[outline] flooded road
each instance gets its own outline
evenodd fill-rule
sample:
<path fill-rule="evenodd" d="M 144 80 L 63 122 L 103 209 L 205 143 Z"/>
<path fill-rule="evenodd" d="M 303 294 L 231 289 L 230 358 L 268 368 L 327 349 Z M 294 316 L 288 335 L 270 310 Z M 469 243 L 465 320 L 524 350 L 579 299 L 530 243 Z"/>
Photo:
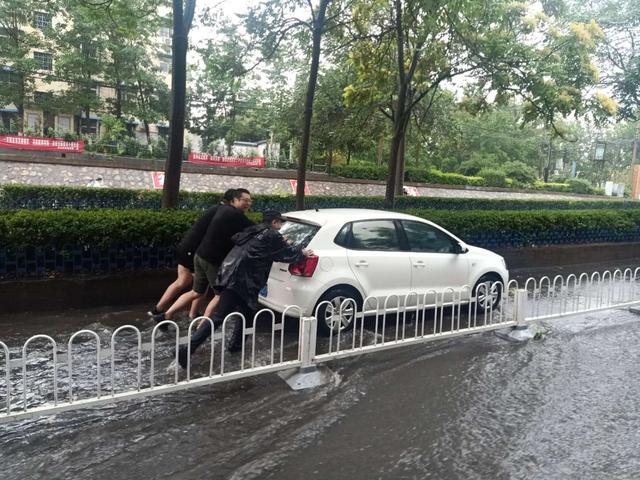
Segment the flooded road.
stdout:
<path fill-rule="evenodd" d="M 330 385 L 294 393 L 275 373 L 141 400 L 0 425 L 0 479 L 14 479 L 225 478 L 248 479 L 344 478 L 353 479 L 640 479 L 640 407 L 640 318 L 622 308 L 550 321 L 541 325 L 547 332 L 541 340 L 517 344 L 491 332 L 328 362 L 334 376 Z M 2 319 L 3 340 L 15 345 L 33 333 L 55 330 L 57 340 L 84 326 L 100 330 L 128 323 L 144 326 L 143 305 L 116 312 L 100 310 L 67 313 L 67 318 L 40 314 L 25 324 L 27 318 Z"/>

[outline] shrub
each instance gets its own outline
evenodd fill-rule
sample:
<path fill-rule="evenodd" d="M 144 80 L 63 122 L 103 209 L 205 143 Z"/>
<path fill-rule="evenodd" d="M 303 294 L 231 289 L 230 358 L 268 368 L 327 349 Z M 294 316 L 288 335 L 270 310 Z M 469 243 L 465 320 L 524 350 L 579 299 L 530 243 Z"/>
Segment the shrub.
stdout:
<path fill-rule="evenodd" d="M 566 181 L 566 183 L 570 192 L 582 194 L 595 194 L 595 189 L 588 180 L 576 178 L 573 178 Z"/>
<path fill-rule="evenodd" d="M 404 181 L 437 184 L 481 186 L 484 182 L 478 177 L 470 177 L 455 173 L 445 173 L 435 169 L 408 167 L 405 171 Z M 375 165 L 338 165 L 332 168 L 332 173 L 338 176 L 349 178 L 354 178 L 385 181 L 388 176 L 388 167 Z"/>
<path fill-rule="evenodd" d="M 73 208 L 84 209 L 107 208 L 130 209 L 159 209 L 161 205 L 161 192 L 154 190 L 139 190 L 115 188 L 98 188 L 55 186 L 16 185 L 2 185 L 0 189 L 0 209 L 52 209 Z M 450 210 L 527 210 L 550 209 L 560 210 L 577 209 L 640 209 L 640 202 L 613 199 L 591 200 L 534 200 L 466 198 L 426 197 L 399 196 L 396 200 L 397 209 L 416 208 L 424 208 Z M 383 197 L 375 196 L 312 196 L 305 197 L 306 208 L 383 208 Z M 293 195 L 266 195 L 254 194 L 253 209 L 257 211 L 272 209 L 283 211 L 295 210 L 295 200 Z M 219 201 L 223 193 L 211 192 L 180 192 L 179 209 L 204 209 Z M 567 191 L 567 185 L 559 184 L 563 191 Z M 548 184 L 536 184 L 544 186 L 548 188 Z"/>
<path fill-rule="evenodd" d="M 52 246 L 58 248 L 69 246 L 96 246 L 100 247 L 134 245 L 176 245 L 202 212 L 198 210 L 178 211 L 128 210 L 124 211 L 107 209 L 97 210 L 79 210 L 65 209 L 54 211 L 16 211 L 0 213 L 0 244 L 4 247 L 39 246 Z M 261 214 L 251 213 L 249 217 L 256 221 L 261 218 Z"/>
<path fill-rule="evenodd" d="M 504 187 L 507 185 L 505 172 L 499 169 L 495 168 L 482 168 L 478 174 L 478 176 L 483 178 L 485 185 L 495 187 Z"/>
<path fill-rule="evenodd" d="M 164 137 L 160 137 L 154 141 L 152 139 L 151 149 L 152 147 L 152 156 L 155 158 L 166 159 L 168 150 L 168 146 L 167 141 Z"/>
<path fill-rule="evenodd" d="M 509 161 L 502 165 L 501 168 L 508 178 L 515 180 L 520 185 L 524 186 L 533 185 L 537 179 L 537 175 L 534 168 L 520 161 Z"/>
<path fill-rule="evenodd" d="M 70 247 L 94 248 L 156 246 L 174 246 L 202 212 L 198 210 L 178 211 L 122 210 L 65 210 L 54 211 L 10 211 L 0 212 L 0 245 L 2 249 L 34 247 L 54 247 L 58 252 L 71 251 Z M 452 215 L 448 211 L 425 209 L 408 209 L 408 213 L 436 222 L 469 243 L 490 247 L 514 247 L 534 245 L 621 241 L 640 241 L 640 210 L 617 211 L 613 210 L 553 211 L 462 211 Z M 250 219 L 258 222 L 261 214 L 249 213 Z"/>
<path fill-rule="evenodd" d="M 517 211 L 463 211 L 452 215 L 440 210 L 408 209 L 407 213 L 436 222 L 469 243 L 487 247 L 513 247 L 558 244 L 573 244 L 618 241 L 640 241 L 640 210 L 626 211 L 605 210 L 557 211 L 544 210 L 527 212 Z"/>
<path fill-rule="evenodd" d="M 533 185 L 535 189 L 556 192 L 567 193 L 569 192 L 568 185 L 563 183 L 551 182 L 536 181 Z"/>
<path fill-rule="evenodd" d="M 407 168 L 405 172 L 405 181 L 420 182 L 435 184 L 456 185 L 464 185 L 479 186 L 483 185 L 483 180 L 479 177 L 466 176 L 456 173 L 447 173 L 434 169 Z"/>
<path fill-rule="evenodd" d="M 462 174 L 468 176 L 477 176 L 482 168 L 494 168 L 498 162 L 495 155 L 486 154 L 472 153 L 470 159 L 462 162 L 458 168 L 458 171 Z"/>
<path fill-rule="evenodd" d="M 388 172 L 388 167 L 370 164 L 372 165 L 337 165 L 332 167 L 332 171 L 335 175 L 350 178 L 354 178 L 374 180 L 383 180 L 387 178 Z"/>

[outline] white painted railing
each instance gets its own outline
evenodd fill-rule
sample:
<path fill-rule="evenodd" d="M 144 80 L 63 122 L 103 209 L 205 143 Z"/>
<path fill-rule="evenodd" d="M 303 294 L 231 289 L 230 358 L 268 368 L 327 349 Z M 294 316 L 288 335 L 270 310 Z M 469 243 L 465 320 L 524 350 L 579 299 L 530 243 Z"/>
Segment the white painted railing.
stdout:
<path fill-rule="evenodd" d="M 336 314 L 330 302 L 321 302 L 312 316 L 303 316 L 300 307 L 291 305 L 280 316 L 267 309 L 257 312 L 250 323 L 239 313 L 231 313 L 216 330 L 211 320 L 205 317 L 193 320 L 186 329 L 187 335 L 182 339 L 180 326 L 172 321 L 165 321 L 144 332 L 134 325 L 124 325 L 114 330 L 110 336 L 89 330 L 81 330 L 71 335 L 66 343 L 59 343 L 49 335 L 36 335 L 27 339 L 21 347 L 12 349 L 0 340 L 0 423 L 18 419 L 182 390 L 265 373 L 270 373 L 300 367 L 309 368 L 336 359 L 524 324 L 533 321 L 638 304 L 639 269 L 590 274 L 530 278 L 521 285 L 514 279 L 507 284 L 481 285 L 477 294 L 468 287 L 393 295 L 383 298 L 347 299 Z M 350 328 L 332 329 L 328 338 L 317 337 L 318 310 L 322 307 L 336 320 L 351 318 Z M 215 334 L 192 359 L 189 340 L 199 320 L 209 322 Z M 238 353 L 229 353 L 223 346 L 236 321 L 241 322 L 241 345 Z M 179 372 L 164 373 L 169 362 L 178 360 L 178 350 L 182 344 L 188 350 L 186 371 L 180 376 Z M 297 332 L 284 332 L 291 316 L 301 318 Z M 161 325 L 169 326 L 169 333 L 159 337 Z M 495 294 L 501 299 L 494 305 Z M 488 299 L 483 305 L 478 299 Z"/>

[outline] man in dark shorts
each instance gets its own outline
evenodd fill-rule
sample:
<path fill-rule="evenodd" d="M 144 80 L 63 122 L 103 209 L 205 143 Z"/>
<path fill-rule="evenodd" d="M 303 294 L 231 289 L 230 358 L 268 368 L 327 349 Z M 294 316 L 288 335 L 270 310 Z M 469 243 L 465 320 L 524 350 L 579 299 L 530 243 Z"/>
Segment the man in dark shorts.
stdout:
<path fill-rule="evenodd" d="M 194 224 L 184 236 L 177 247 L 177 257 L 178 261 L 177 274 L 177 279 L 171 284 L 167 288 L 159 301 L 148 313 L 149 316 L 157 315 L 165 311 L 178 296 L 192 286 L 194 273 L 194 255 L 208 227 L 215 215 L 220 204 L 208 208 L 205 212 Z M 232 200 L 235 189 L 229 189 L 224 193 L 221 204 L 229 204 Z M 202 302 L 192 302 L 189 317 L 194 318 L 198 315 L 198 311 L 201 306 Z"/>
<path fill-rule="evenodd" d="M 194 277 L 192 290 L 181 295 L 166 312 L 153 315 L 154 321 L 158 322 L 172 319 L 175 313 L 185 308 L 194 301 L 202 297 L 206 292 L 208 287 L 215 284 L 218 269 L 220 264 L 227 254 L 233 247 L 232 236 L 250 226 L 254 225 L 244 214 L 251 204 L 251 197 L 246 189 L 235 189 L 233 198 L 229 205 L 219 205 L 217 210 L 206 231 L 194 256 Z M 205 309 L 204 316 L 211 317 L 218 300 L 214 297 Z"/>
<path fill-rule="evenodd" d="M 263 222 L 246 229 L 233 237 L 235 245 L 220 266 L 215 287 L 216 291 L 220 291 L 220 300 L 212 319 L 214 324 L 221 324 L 230 313 L 238 312 L 243 315 L 248 326 L 252 322 L 251 313 L 257 309 L 259 291 L 266 284 L 273 262 L 293 263 L 314 255 L 312 250 L 290 245 L 279 232 L 284 220 L 280 213 L 275 211 L 269 211 L 264 213 Z M 242 321 L 235 321 L 232 331 L 226 330 L 225 335 L 226 346 L 231 352 L 242 346 Z M 196 331 L 190 340 L 191 346 L 191 355 L 211 334 L 211 324 L 205 321 Z M 182 369 L 187 367 L 187 347 L 183 346 L 179 348 L 178 363 Z"/>

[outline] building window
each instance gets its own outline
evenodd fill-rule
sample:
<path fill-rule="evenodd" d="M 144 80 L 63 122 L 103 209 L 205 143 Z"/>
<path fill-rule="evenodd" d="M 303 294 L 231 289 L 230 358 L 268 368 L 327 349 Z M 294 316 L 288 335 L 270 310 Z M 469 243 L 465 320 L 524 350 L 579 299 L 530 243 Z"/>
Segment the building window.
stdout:
<path fill-rule="evenodd" d="M 159 34 L 160 40 L 163 45 L 171 46 L 172 42 L 172 28 L 168 27 L 161 27 L 160 30 Z"/>
<path fill-rule="evenodd" d="M 57 119 L 57 131 L 63 133 L 70 132 L 71 130 L 71 117 L 69 116 L 58 116 Z"/>
<path fill-rule="evenodd" d="M 17 79 L 15 75 L 9 67 L 3 67 L 5 68 L 0 68 L 0 83 L 16 83 Z"/>
<path fill-rule="evenodd" d="M 27 126 L 29 130 L 35 131 L 39 131 L 41 122 L 40 119 L 40 114 L 28 113 L 27 116 Z"/>
<path fill-rule="evenodd" d="M 49 71 L 53 70 L 53 58 L 52 54 L 48 53 L 40 52 L 33 52 L 34 59 L 38 64 L 39 69 Z"/>
<path fill-rule="evenodd" d="M 163 73 L 167 73 L 167 74 L 171 72 L 171 59 L 164 58 L 160 58 L 159 61 L 159 70 Z"/>
<path fill-rule="evenodd" d="M 52 27 L 52 15 L 40 12 L 35 12 L 34 17 L 33 26 L 41 30 Z"/>

